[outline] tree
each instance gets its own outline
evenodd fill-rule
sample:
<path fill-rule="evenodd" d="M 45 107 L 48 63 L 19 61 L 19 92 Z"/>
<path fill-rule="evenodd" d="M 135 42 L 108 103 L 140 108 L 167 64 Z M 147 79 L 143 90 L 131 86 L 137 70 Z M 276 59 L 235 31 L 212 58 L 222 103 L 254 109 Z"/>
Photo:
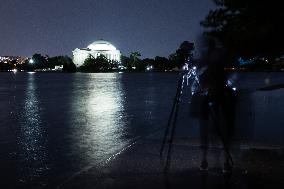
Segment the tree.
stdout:
<path fill-rule="evenodd" d="M 150 58 L 146 58 L 142 60 L 140 64 L 142 65 L 144 70 L 146 70 L 144 69 L 148 66 L 153 66 L 154 68 L 155 64 L 155 60 Z"/>
<path fill-rule="evenodd" d="M 129 57 L 122 55 L 121 56 L 121 65 L 125 67 L 126 67 L 127 70 L 131 70 L 131 61 Z"/>
<path fill-rule="evenodd" d="M 141 57 L 141 54 L 138 52 L 131 52 L 130 54 L 130 58 L 132 62 L 132 67 L 137 67 L 137 65 L 136 65 L 138 60 L 140 59 L 137 57 Z"/>
<path fill-rule="evenodd" d="M 40 54 L 37 53 L 33 55 L 32 58 L 32 59 L 34 63 L 30 66 L 34 69 L 41 69 L 48 68 L 49 64 L 48 66 L 48 58 L 49 57 L 43 56 Z"/>
<path fill-rule="evenodd" d="M 95 72 L 96 70 L 95 65 L 95 61 L 94 56 L 93 58 L 90 54 L 88 57 L 89 58 L 86 58 L 82 66 L 79 67 L 79 70 L 85 72 L 89 72 L 87 71 L 91 72 Z"/>
<path fill-rule="evenodd" d="M 154 69 L 159 71 L 163 71 L 168 69 L 169 65 L 167 64 L 169 64 L 169 60 L 168 59 L 164 57 L 156 56 L 154 62 Z"/>
<path fill-rule="evenodd" d="M 183 66 L 185 62 L 190 61 L 192 61 L 193 57 L 193 50 L 195 49 L 194 44 L 187 41 L 183 41 L 185 42 L 182 42 L 178 49 L 177 49 L 175 53 L 171 54 L 169 57 L 169 61 L 173 68 L 175 68 L 179 69 Z"/>
<path fill-rule="evenodd" d="M 6 63 L 0 62 L 0 71 L 6 71 L 14 69 L 14 67 L 12 63 L 10 62 Z"/>
<path fill-rule="evenodd" d="M 49 57 L 47 60 L 48 60 L 48 66 L 46 67 L 50 68 L 54 68 L 55 66 L 59 66 L 63 65 L 63 67 L 62 71 L 67 72 L 76 72 L 76 67 L 71 58 L 67 56 L 57 56 L 53 57 Z"/>
<path fill-rule="evenodd" d="M 109 63 L 109 69 L 114 70 L 118 70 L 119 68 L 120 63 L 118 61 L 114 60 L 110 60 Z"/>
<path fill-rule="evenodd" d="M 181 60 L 185 61 L 184 62 L 188 60 L 192 60 L 193 57 L 194 43 L 191 43 L 187 41 L 185 41 L 182 43 L 181 44 L 178 50 L 176 51 L 177 55 L 181 57 Z"/>
<path fill-rule="evenodd" d="M 109 60 L 103 55 L 101 55 L 95 58 L 91 55 L 89 55 L 89 56 L 84 62 L 84 63 L 79 69 L 84 72 L 105 72 L 111 70 L 111 64 Z"/>
<path fill-rule="evenodd" d="M 71 58 L 67 56 L 61 56 L 60 59 L 61 64 L 62 62 L 63 67 L 62 71 L 65 72 L 76 72 L 77 69 L 75 64 L 73 62 Z"/>
<path fill-rule="evenodd" d="M 272 2 L 252 0 L 214 0 L 217 7 L 216 9 L 210 11 L 205 19 L 201 23 L 204 27 L 208 29 L 207 34 L 218 39 L 233 57 L 240 57 L 248 58 L 258 56 L 265 57 L 272 60 L 284 53 L 284 36 L 283 38 L 284 28 L 281 23 L 284 21 L 284 13 L 281 1 L 272 1 Z"/>

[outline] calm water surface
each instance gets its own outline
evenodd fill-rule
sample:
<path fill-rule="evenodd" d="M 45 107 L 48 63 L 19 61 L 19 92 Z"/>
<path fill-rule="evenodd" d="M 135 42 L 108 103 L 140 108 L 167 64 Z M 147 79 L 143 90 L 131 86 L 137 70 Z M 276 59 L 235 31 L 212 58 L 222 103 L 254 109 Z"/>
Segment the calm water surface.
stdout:
<path fill-rule="evenodd" d="M 106 74 L 81 74 L 19 73 L 15 74 L 9 73 L 0 73 L 0 112 L 1 128 L 0 137 L 1 155 L 0 159 L 1 165 L 4 169 L 3 176 L 8 179 L 7 183 L 14 183 L 18 186 L 31 185 L 38 187 L 54 182 L 59 182 L 88 166 L 94 166 L 98 165 L 140 136 L 150 133 L 163 123 L 168 114 L 174 91 L 177 76 L 173 74 L 118 74 L 114 73 Z"/>
<path fill-rule="evenodd" d="M 0 177 L 4 179 L 3 186 L 18 187 L 27 186 L 31 188 L 40 188 L 45 186 L 58 184 L 76 173 L 89 166 L 98 166 L 106 160 L 139 137 L 147 135 L 160 128 L 165 126 L 171 107 L 176 88 L 177 75 L 164 73 L 134 74 L 103 73 L 99 74 L 86 74 L 78 73 L 74 74 L 54 73 L 0 73 L 0 162 L 1 170 Z M 249 115 L 252 108 L 254 116 L 263 114 L 262 120 L 244 119 L 250 126 L 245 133 L 247 137 L 278 137 L 283 143 L 284 129 L 278 125 L 284 124 L 281 118 L 284 106 L 283 99 L 283 89 L 272 92 L 253 92 L 247 100 L 250 104 L 245 106 L 243 116 Z M 233 76 L 239 88 L 254 90 L 268 83 L 284 83 L 283 74 L 277 73 L 272 76 L 265 74 L 255 75 L 237 74 Z M 192 125 L 191 131 L 188 135 L 197 136 L 198 129 Z M 267 123 L 277 126 L 268 133 L 266 128 Z M 278 110 L 278 113 L 270 114 L 266 108 Z M 261 99 L 265 103 L 253 103 Z"/>

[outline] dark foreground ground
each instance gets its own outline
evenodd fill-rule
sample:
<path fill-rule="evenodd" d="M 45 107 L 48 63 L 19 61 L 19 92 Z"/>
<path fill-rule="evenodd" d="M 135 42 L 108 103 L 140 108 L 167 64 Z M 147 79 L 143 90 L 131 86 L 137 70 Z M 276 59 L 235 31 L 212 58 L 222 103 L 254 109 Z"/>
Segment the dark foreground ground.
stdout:
<path fill-rule="evenodd" d="M 242 189 L 251 188 L 284 188 L 284 165 L 283 161 L 284 153 L 284 149 L 277 147 L 270 147 L 257 144 L 248 146 L 239 144 L 232 149 L 232 153 L 235 163 L 232 175 L 222 174 L 222 155 L 220 145 L 216 145 L 211 147 L 208 158 L 209 164 L 209 168 L 208 172 L 203 172 L 199 170 L 200 156 L 200 151 L 196 141 L 182 141 L 177 140 L 173 146 L 172 159 L 170 169 L 166 174 L 164 171 L 165 159 L 160 159 L 159 154 L 160 142 L 152 136 L 138 142 L 129 147 L 115 156 L 99 168 L 91 168 L 82 172 L 59 186 L 57 188 L 138 188 L 214 188 L 218 189 L 225 188 L 238 188 Z"/>

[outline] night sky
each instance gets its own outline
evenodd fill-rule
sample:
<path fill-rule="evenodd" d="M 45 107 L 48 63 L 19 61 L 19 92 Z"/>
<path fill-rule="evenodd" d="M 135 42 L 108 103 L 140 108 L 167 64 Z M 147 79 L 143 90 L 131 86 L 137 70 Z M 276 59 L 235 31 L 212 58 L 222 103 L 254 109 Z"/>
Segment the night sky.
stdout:
<path fill-rule="evenodd" d="M 47 54 L 51 56 L 60 55 L 71 55 L 73 49 L 86 47 L 91 43 L 99 39 L 104 39 L 112 43 L 125 55 L 129 55 L 129 52 L 137 51 L 141 53 L 143 58 L 159 56 L 167 56 L 175 51 L 178 47 L 180 43 L 186 40 L 194 42 L 202 30 L 199 23 L 213 6 L 212 0 L 103 0 L 0 0 L 0 55 L 21 56 L 30 56 L 35 53 Z"/>

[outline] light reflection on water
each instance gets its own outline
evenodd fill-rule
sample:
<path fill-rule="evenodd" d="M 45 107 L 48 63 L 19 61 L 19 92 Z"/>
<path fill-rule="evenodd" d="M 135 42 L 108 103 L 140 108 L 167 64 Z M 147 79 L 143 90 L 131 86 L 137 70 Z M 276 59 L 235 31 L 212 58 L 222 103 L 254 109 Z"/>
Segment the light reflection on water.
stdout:
<path fill-rule="evenodd" d="M 20 159 L 18 168 L 20 168 L 19 174 L 19 178 L 21 182 L 27 183 L 32 181 L 43 176 L 49 168 L 47 162 L 47 154 L 46 145 L 47 139 L 45 131 L 41 125 L 40 104 L 36 93 L 37 87 L 34 76 L 30 74 L 27 79 L 27 81 L 25 97 L 21 115 L 19 115 L 20 131 L 18 137 L 18 145 L 20 149 L 19 156 Z"/>
<path fill-rule="evenodd" d="M 72 98 L 72 115 L 71 128 L 73 129 L 72 146 L 74 153 L 82 153 L 82 157 L 84 160 L 84 164 L 90 164 L 104 160 L 105 160 L 111 155 L 115 153 L 127 144 L 127 140 L 123 139 L 124 131 L 126 122 L 125 118 L 124 103 L 124 92 L 121 88 L 120 78 L 120 74 L 110 74 L 106 76 L 105 74 L 98 74 L 94 75 L 90 74 L 85 79 L 85 83 L 83 84 L 84 90 L 82 90 L 82 85 L 78 85 L 78 82 L 75 82 L 74 91 Z M 80 74 L 78 79 L 82 79 Z"/>

